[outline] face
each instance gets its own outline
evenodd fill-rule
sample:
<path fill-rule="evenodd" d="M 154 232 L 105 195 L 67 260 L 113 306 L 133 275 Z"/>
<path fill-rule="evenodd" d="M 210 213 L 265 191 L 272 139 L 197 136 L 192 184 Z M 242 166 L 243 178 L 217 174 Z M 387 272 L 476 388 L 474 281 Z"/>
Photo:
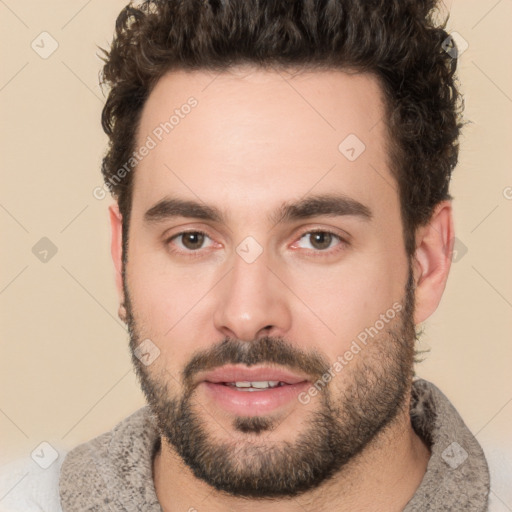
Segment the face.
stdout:
<path fill-rule="evenodd" d="M 176 72 L 160 79 L 144 106 L 136 145 L 149 147 L 136 169 L 123 287 L 136 370 L 164 437 L 197 476 L 217 488 L 238 496 L 294 496 L 324 482 L 363 449 L 397 416 L 407 397 L 412 375 L 414 332 L 413 312 L 414 294 L 412 274 L 404 246 L 398 191 L 388 166 L 383 106 L 379 85 L 372 76 L 331 71 L 297 74 L 241 68 L 215 76 L 204 71 Z"/>

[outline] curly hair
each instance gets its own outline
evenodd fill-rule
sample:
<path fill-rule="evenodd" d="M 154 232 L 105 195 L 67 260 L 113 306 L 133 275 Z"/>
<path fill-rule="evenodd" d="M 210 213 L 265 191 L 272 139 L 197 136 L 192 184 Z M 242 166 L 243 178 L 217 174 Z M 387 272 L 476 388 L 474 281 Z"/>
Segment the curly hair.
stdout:
<path fill-rule="evenodd" d="M 410 257 L 415 251 L 415 230 L 429 221 L 435 207 L 441 200 L 452 199 L 449 193 L 450 176 L 458 158 L 458 140 L 461 127 L 462 100 L 456 82 L 456 50 L 445 51 L 449 36 L 445 29 L 446 23 L 436 24 L 437 0 L 146 0 L 137 5 L 132 2 L 123 9 L 117 18 L 114 37 L 110 50 L 104 50 L 101 86 L 107 86 L 109 93 L 102 114 L 102 126 L 109 139 L 109 146 L 102 163 L 102 171 L 106 185 L 118 202 L 123 219 L 123 230 L 127 229 L 131 205 L 133 172 L 125 173 L 123 180 L 114 180 L 117 171 L 129 161 L 134 150 L 136 134 L 143 106 L 156 82 L 167 72 L 177 69 L 224 71 L 241 63 L 263 68 L 330 69 L 351 70 L 376 76 L 380 83 L 385 101 L 390 170 L 398 185 L 406 252 Z"/>

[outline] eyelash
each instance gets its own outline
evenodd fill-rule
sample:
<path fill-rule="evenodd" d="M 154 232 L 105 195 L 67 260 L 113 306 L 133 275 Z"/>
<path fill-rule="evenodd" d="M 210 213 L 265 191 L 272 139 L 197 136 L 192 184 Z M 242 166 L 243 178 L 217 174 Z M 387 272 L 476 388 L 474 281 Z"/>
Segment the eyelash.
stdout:
<path fill-rule="evenodd" d="M 323 250 L 307 249 L 306 250 L 308 254 L 314 257 L 326 257 L 331 256 L 346 248 L 349 244 L 346 240 L 339 235 L 332 231 L 325 229 L 314 229 L 303 232 L 297 240 L 301 240 L 304 236 L 309 235 L 314 235 L 315 233 L 319 233 L 331 235 L 340 242 L 332 248 Z"/>
<path fill-rule="evenodd" d="M 211 238 L 205 231 L 197 230 L 192 230 L 180 232 L 167 239 L 165 242 L 165 246 L 169 246 L 171 242 L 175 239 L 179 237 L 190 233 L 203 235 L 206 237 Z M 185 251 L 172 249 L 171 252 L 180 255 L 185 255 L 191 257 L 201 257 L 200 250 L 189 250 Z"/>
<path fill-rule="evenodd" d="M 335 249 L 317 250 L 310 250 L 314 255 L 314 257 L 320 257 L 334 254 L 345 248 L 349 245 L 349 242 L 334 232 L 324 229 L 317 229 L 313 230 L 304 231 L 297 240 L 301 240 L 306 235 L 312 235 L 316 233 L 328 234 L 338 239 L 339 243 L 335 247 Z M 199 234 L 211 239 L 211 238 L 206 232 L 199 230 L 190 230 L 177 233 L 165 241 L 165 245 L 168 247 L 173 240 L 189 233 Z M 192 257 L 199 257 L 203 256 L 200 249 L 196 250 L 189 250 L 185 251 L 172 249 L 171 252 L 180 255 L 184 255 Z"/>

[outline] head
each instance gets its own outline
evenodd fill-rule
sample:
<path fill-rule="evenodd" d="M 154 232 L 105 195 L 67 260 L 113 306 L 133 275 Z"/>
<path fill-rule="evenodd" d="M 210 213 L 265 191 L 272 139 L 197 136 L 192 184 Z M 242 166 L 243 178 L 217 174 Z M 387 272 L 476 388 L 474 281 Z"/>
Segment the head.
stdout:
<path fill-rule="evenodd" d="M 112 249 L 121 299 L 125 306 L 134 363 L 144 391 L 156 415 L 163 436 L 199 478 L 224 491 L 245 496 L 292 496 L 319 485 L 354 459 L 406 411 L 413 372 L 415 328 L 437 308 L 448 275 L 453 234 L 449 189 L 450 174 L 456 163 L 459 127 L 458 94 L 454 84 L 455 60 L 441 48 L 448 34 L 433 22 L 434 1 L 407 1 L 266 3 L 243 0 L 177 2 L 153 0 L 122 10 L 102 76 L 110 91 L 103 113 L 103 126 L 111 141 L 101 169 L 118 205 L 111 209 Z M 261 408 L 242 414 L 217 406 L 204 377 L 224 365 L 288 369 L 309 383 L 296 398 L 272 410 Z M 136 357 L 139 344 L 147 339 L 156 358 L 148 365 Z"/>

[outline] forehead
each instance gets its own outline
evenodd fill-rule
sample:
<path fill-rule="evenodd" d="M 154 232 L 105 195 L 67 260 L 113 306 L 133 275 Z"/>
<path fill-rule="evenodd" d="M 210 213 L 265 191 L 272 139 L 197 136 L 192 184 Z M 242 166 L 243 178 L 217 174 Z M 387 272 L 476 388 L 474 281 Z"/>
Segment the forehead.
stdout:
<path fill-rule="evenodd" d="M 374 187 L 374 200 L 390 200 L 383 196 L 396 194 L 395 186 L 386 192 L 381 189 L 392 182 L 387 163 L 386 138 L 382 93 L 377 79 L 370 75 L 333 70 L 299 72 L 241 67 L 218 73 L 203 71 L 172 71 L 158 81 L 144 106 L 138 131 L 136 147 L 147 146 L 151 148 L 137 166 L 134 178 L 134 202 L 149 206 L 168 194 L 229 202 L 232 206 L 248 204 L 270 209 L 288 196 L 301 196 L 312 190 L 317 193 L 330 192 L 333 187 L 364 202 Z"/>

